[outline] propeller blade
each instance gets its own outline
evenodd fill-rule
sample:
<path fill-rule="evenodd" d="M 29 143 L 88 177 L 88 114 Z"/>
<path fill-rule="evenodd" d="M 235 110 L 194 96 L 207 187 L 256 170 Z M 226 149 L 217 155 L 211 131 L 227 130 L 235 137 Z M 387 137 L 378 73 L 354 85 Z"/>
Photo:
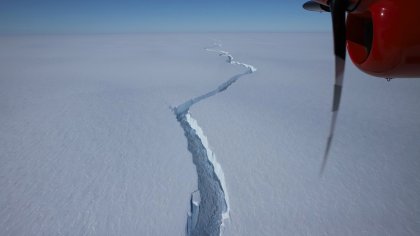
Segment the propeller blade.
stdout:
<path fill-rule="evenodd" d="M 304 2 L 303 7 L 304 9 L 309 11 L 322 12 L 330 12 L 330 8 L 321 4 L 311 1 L 309 1 L 305 3 Z"/>
<path fill-rule="evenodd" d="M 332 19 L 334 42 L 335 66 L 335 81 L 334 90 L 331 122 L 329 135 L 326 146 L 320 173 L 322 175 L 326 165 L 335 129 L 341 97 L 342 91 L 344 71 L 345 70 L 346 50 L 346 24 L 345 24 L 347 1 L 339 0 L 331 0 L 330 5 Z"/>

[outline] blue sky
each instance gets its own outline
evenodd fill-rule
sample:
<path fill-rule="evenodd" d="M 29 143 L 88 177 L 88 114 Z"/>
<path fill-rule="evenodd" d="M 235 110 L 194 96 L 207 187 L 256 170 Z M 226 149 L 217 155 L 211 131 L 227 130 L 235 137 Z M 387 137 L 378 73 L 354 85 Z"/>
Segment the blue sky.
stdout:
<path fill-rule="evenodd" d="M 109 0 L 0 0 L 0 34 L 17 33 L 113 33 L 160 32 L 200 32 L 277 31 L 330 31 L 330 15 L 304 11 L 301 7 L 304 1 L 294 0 L 213 0 L 209 1 L 197 0 Z"/>

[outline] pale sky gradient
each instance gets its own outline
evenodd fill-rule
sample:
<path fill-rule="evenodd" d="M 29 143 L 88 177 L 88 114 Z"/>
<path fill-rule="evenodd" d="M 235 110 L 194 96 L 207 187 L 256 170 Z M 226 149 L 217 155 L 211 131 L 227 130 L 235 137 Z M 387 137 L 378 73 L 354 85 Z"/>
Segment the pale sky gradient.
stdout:
<path fill-rule="evenodd" d="M 74 0 L 70 1 L 58 0 L 0 0 L 0 34 L 89 33 L 126 33 L 149 32 L 222 32 L 263 31 L 267 32 L 288 31 L 329 31 L 331 27 L 329 14 L 322 14 L 304 11 L 301 6 L 305 1 L 287 0 L 280 1 L 268 0 L 214 0 L 210 1 L 196 0 L 123 0 L 119 1 L 103 0 Z"/>

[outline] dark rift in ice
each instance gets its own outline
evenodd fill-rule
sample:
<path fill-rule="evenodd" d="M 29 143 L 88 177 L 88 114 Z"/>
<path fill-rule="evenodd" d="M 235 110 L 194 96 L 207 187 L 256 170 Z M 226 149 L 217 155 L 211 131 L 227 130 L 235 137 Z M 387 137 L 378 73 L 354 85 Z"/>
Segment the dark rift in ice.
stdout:
<path fill-rule="evenodd" d="M 244 72 L 236 75 L 209 92 L 200 96 L 191 99 L 178 106 L 173 109 L 177 119 L 184 131 L 188 144 L 188 150 L 192 153 L 193 163 L 195 164 L 198 176 L 198 190 L 191 194 L 190 207 L 190 211 L 188 215 L 186 232 L 188 236 L 215 235 L 221 235 L 221 228 L 225 220 L 229 218 L 229 201 L 223 171 L 214 154 L 210 148 L 207 138 L 195 119 L 191 117 L 189 110 L 193 105 L 201 101 L 224 91 L 231 85 L 243 76 L 254 72 L 258 69 L 250 65 L 235 61 L 230 53 L 225 51 L 219 50 L 221 44 L 215 44 L 215 46 L 210 48 L 206 48 L 206 51 L 215 52 L 222 56 L 226 57 L 228 63 L 242 66 L 248 69 Z"/>

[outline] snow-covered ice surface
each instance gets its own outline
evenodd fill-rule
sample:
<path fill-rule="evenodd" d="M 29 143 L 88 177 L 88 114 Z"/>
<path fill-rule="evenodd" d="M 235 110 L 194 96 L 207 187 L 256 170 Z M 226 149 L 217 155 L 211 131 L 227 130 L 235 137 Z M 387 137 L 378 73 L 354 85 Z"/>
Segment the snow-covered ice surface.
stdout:
<path fill-rule="evenodd" d="M 223 42 L 223 49 L 237 60 L 259 68 L 257 72 L 243 77 L 223 92 L 196 103 L 189 111 L 205 133 L 212 151 L 217 154 L 217 161 L 223 170 L 229 197 L 230 217 L 223 228 L 223 235 L 420 235 L 420 104 L 420 80 L 405 79 L 388 82 L 360 73 L 351 63 L 347 63 L 342 104 L 329 161 L 322 179 L 318 175 L 329 126 L 333 83 L 333 59 L 330 33 L 299 33 L 235 34 L 159 34 L 84 36 L 0 36 L 0 235 L 185 235 L 191 195 L 197 188 L 197 173 L 182 129 L 169 108 L 206 93 L 244 71 L 244 67 L 231 65 L 214 53 L 204 50 L 215 41 Z"/>
<path fill-rule="evenodd" d="M 208 57 L 201 47 L 212 40 L 191 40 L 187 37 L 174 35 L 146 35 L 124 36 L 65 36 L 1 37 L 0 42 L 0 230 L 0 235 L 184 235 L 190 195 L 196 187 L 197 176 L 183 134 L 169 107 L 173 102 L 188 99 L 194 91 L 207 89 L 206 83 L 192 83 L 199 73 L 204 81 L 211 81 L 213 76 L 222 77 L 226 74 L 215 72 L 213 64 L 218 58 Z"/>
<path fill-rule="evenodd" d="M 420 235 L 420 80 L 406 79 L 387 82 L 382 79 L 373 78 L 360 72 L 349 62 L 347 67 L 341 108 L 329 161 L 322 179 L 318 176 L 329 127 L 333 84 L 333 63 L 331 34 L 299 34 L 263 34 L 221 35 L 218 38 L 234 57 L 258 67 L 257 72 L 235 84 L 227 92 L 206 100 L 192 108 L 191 112 L 200 123 L 218 156 L 218 160 L 223 168 L 229 192 L 231 221 L 225 227 L 224 235 Z"/>

